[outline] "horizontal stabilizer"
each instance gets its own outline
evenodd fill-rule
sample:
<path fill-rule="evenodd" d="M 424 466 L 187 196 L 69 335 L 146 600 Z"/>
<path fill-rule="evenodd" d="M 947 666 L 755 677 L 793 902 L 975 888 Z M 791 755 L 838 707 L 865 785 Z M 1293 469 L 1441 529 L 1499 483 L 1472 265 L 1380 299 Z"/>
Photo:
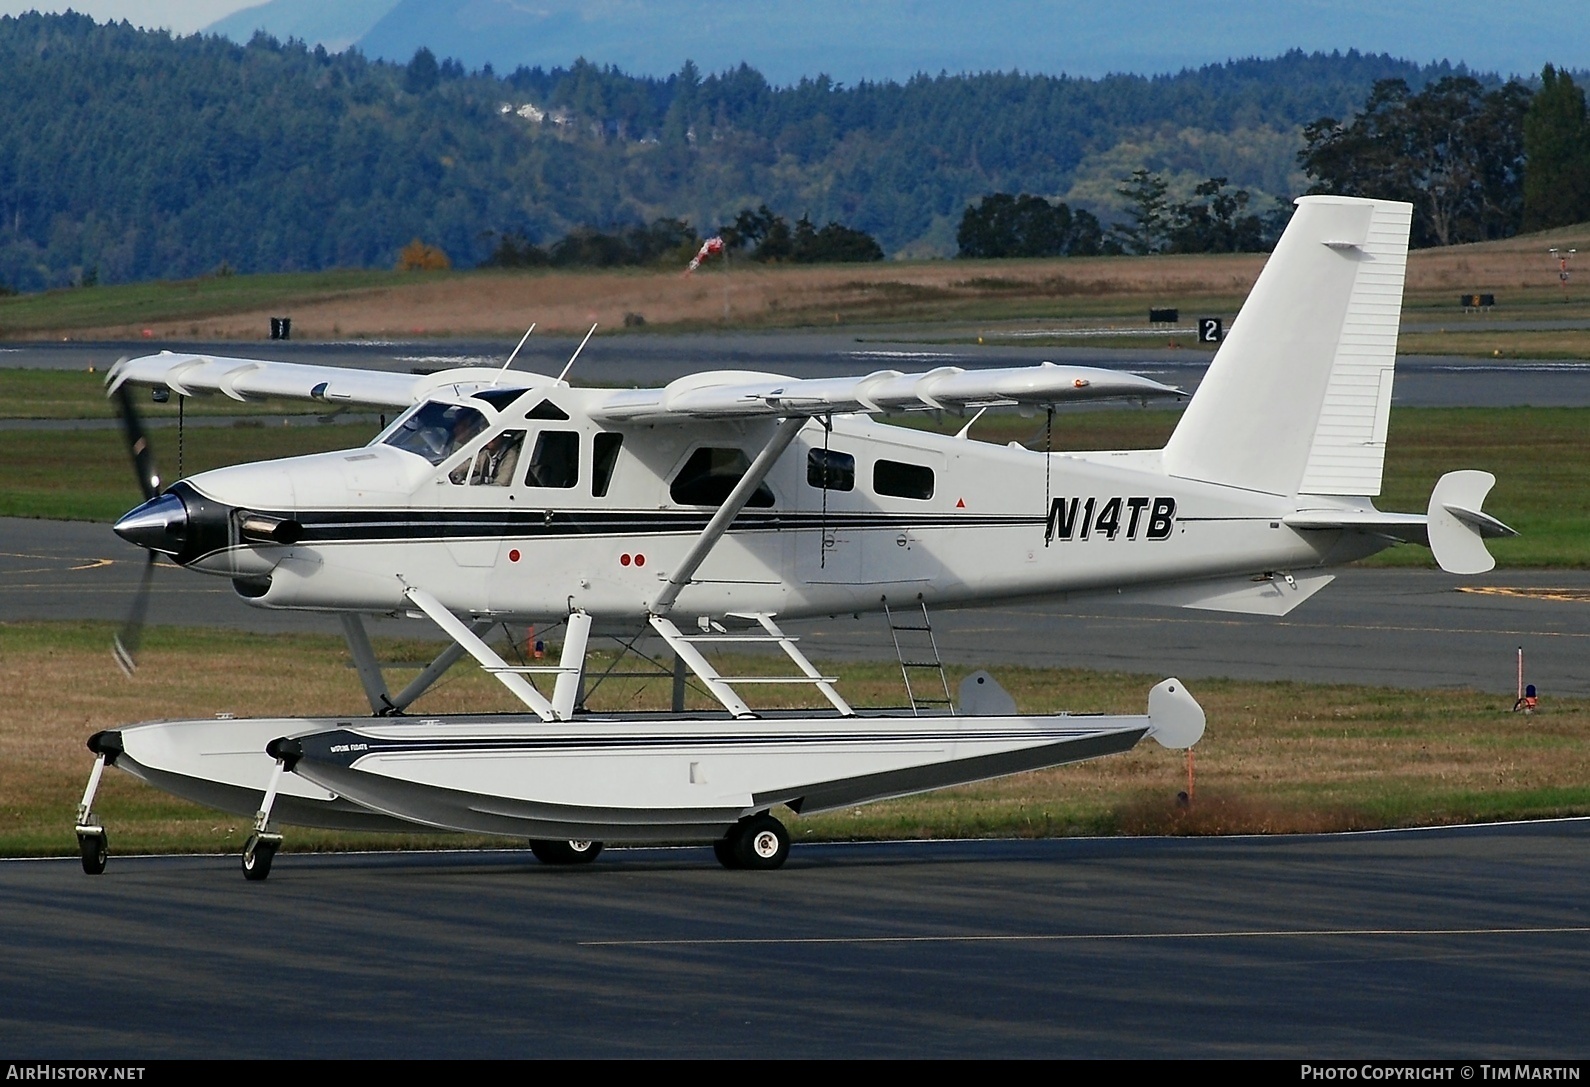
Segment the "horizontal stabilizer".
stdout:
<path fill-rule="evenodd" d="M 593 408 L 592 417 L 603 422 L 636 421 L 660 422 L 753 417 L 807 417 L 851 413 L 972 409 L 991 406 L 1043 406 L 1079 401 L 1119 398 L 1171 397 L 1184 395 L 1180 390 L 1136 375 L 1093 367 L 1063 366 L 1045 362 L 1037 366 L 974 370 L 946 367 L 912 375 L 891 370 L 853 377 L 802 379 L 745 371 L 706 372 L 681 378 L 660 389 L 619 390 Z"/>
<path fill-rule="evenodd" d="M 1383 512 L 1370 508 L 1351 509 L 1324 508 L 1301 510 L 1282 519 L 1287 527 L 1303 531 L 1354 530 L 1381 536 L 1398 541 L 1428 545 L 1427 520 L 1426 515 Z"/>
<path fill-rule="evenodd" d="M 1246 577 L 1224 578 L 1125 592 L 1119 598 L 1130 601 L 1195 609 L 1257 615 L 1283 616 L 1334 580 L 1334 574 L 1314 574 L 1298 576 L 1277 572 Z"/>
<path fill-rule="evenodd" d="M 1482 503 L 1495 483 L 1495 477 L 1489 472 L 1469 470 L 1447 473 L 1438 481 L 1431 495 L 1428 512 L 1429 544 L 1439 565 L 1446 572 L 1465 575 L 1483 573 L 1495 568 L 1495 561 L 1484 544 L 1484 539 L 1518 535 L 1516 531 L 1481 510 Z"/>

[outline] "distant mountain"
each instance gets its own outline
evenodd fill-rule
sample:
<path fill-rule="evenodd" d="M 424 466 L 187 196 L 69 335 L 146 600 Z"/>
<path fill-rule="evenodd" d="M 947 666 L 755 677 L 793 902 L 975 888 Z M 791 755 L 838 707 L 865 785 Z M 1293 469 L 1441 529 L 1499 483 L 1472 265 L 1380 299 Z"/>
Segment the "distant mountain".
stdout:
<path fill-rule="evenodd" d="M 843 83 L 909 79 L 912 75 L 998 71 L 1098 77 L 1110 73 L 1168 73 L 1236 58 L 1278 56 L 1290 50 L 1384 53 L 1421 62 L 1440 60 L 1482 71 L 1535 76 L 1546 61 L 1577 67 L 1590 52 L 1590 6 L 1576 0 L 1511 0 L 1505 5 L 1469 0 L 1162 0 L 997 0 L 979 5 L 956 0 L 467 0 L 273 0 L 219 21 L 209 29 L 243 42 L 260 26 L 279 38 L 296 37 L 334 50 L 353 40 L 367 56 L 405 62 L 422 46 L 474 69 L 489 63 L 500 73 L 519 67 L 567 67 L 579 57 L 635 75 L 667 76 L 689 59 L 710 74 L 748 63 L 777 86 L 824 74 Z"/>
<path fill-rule="evenodd" d="M 338 52 L 357 42 L 394 8 L 397 0 L 271 0 L 234 13 L 208 26 L 205 32 L 219 34 L 245 45 L 256 31 L 263 30 L 280 40 L 297 39 L 312 45 L 322 45 L 329 51 Z"/>

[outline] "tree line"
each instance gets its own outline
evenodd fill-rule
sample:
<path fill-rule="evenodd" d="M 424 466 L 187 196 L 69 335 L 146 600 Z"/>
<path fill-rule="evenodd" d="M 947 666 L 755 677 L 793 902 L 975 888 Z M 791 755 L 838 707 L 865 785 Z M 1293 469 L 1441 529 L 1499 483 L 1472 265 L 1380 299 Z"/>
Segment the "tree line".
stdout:
<path fill-rule="evenodd" d="M 490 232 L 493 247 L 481 266 L 508 268 L 685 265 L 698 251 L 704 240 L 686 220 L 661 217 L 648 224 L 607 231 L 586 227 L 573 231 L 548 246 L 538 246 L 516 231 Z M 742 208 L 731 222 L 714 231 L 729 252 L 746 251 L 750 259 L 766 263 L 839 263 L 883 260 L 885 254 L 875 238 L 865 232 L 831 221 L 818 229 L 806 214 L 793 225 L 763 204 L 757 208 Z"/>
<path fill-rule="evenodd" d="M 1419 247 L 1481 241 L 1590 220 L 1590 118 L 1584 93 L 1568 73 L 1547 65 L 1537 92 L 1515 80 L 1490 89 L 1471 76 L 1444 76 L 1415 92 L 1402 78 L 1377 79 L 1360 108 L 1346 122 L 1327 115 L 1305 124 L 1298 162 L 1312 183 L 1307 192 L 1404 200 L 1414 205 L 1410 244 Z M 956 237 L 961 257 L 998 257 L 1262 251 L 1272 248 L 1291 213 L 1287 201 L 1259 211 L 1247 189 L 1231 187 L 1227 177 L 1212 177 L 1196 186 L 1194 201 L 1171 201 L 1164 177 L 1141 167 L 1118 187 L 1127 209 L 1125 220 L 1105 230 L 1092 215 L 1036 196 L 995 193 L 964 209 Z"/>
<path fill-rule="evenodd" d="M 1445 245 L 1485 240 L 1590 220 L 1590 130 L 1584 93 L 1567 72 L 1545 66 L 1538 92 L 1514 80 L 1490 90 L 1469 76 L 1447 76 L 1416 92 L 1402 79 L 1377 80 L 1361 109 L 1346 123 L 1324 116 L 1305 127 L 1300 163 L 1315 183 L 1309 192 L 1385 196 L 1409 201 L 1414 206 L 1413 245 Z"/>
<path fill-rule="evenodd" d="M 957 233 L 958 256 L 966 258 L 1046 257 L 1168 253 L 1256 252 L 1271 249 L 1289 215 L 1284 204 L 1262 214 L 1250 209 L 1252 196 L 1246 189 L 1232 188 L 1227 177 L 1216 177 L 1197 184 L 1193 201 L 1170 201 L 1166 179 L 1140 167 L 1117 190 L 1128 203 L 1127 219 L 1106 229 L 1091 212 L 1028 194 L 993 193 L 964 209 Z"/>
<path fill-rule="evenodd" d="M 507 236 L 517 246 L 611 260 L 612 243 L 667 220 L 732 226 L 741 209 L 799 209 L 744 251 L 792 261 L 812 252 L 871 251 L 837 225 L 871 237 L 885 254 L 953 253 L 963 209 L 989 192 L 1067 194 L 1080 171 L 1124 142 L 1154 142 L 1163 131 L 1215 135 L 1143 163 L 1165 177 L 1228 177 L 1234 189 L 1279 196 L 1296 168 L 1290 134 L 1320 115 L 1346 116 L 1378 79 L 1400 78 L 1416 91 L 1457 70 L 1353 53 L 1239 61 L 1166 76 L 1091 79 L 994 73 L 843 86 L 819 77 L 776 88 L 750 67 L 704 74 L 688 63 L 667 79 L 638 78 L 592 63 L 499 74 L 421 52 L 404 65 L 259 36 L 245 46 L 203 35 L 177 37 L 79 16 L 30 14 L 0 21 L 0 282 L 25 291 L 97 278 L 105 283 L 206 274 L 225 264 L 239 272 L 392 266 L 403 246 L 418 236 L 464 267 L 491 258 Z M 1071 198 L 1072 209 L 1110 220 L 1113 209 Z M 1279 151 L 1260 162 L 1243 151 L 1259 139 Z"/>

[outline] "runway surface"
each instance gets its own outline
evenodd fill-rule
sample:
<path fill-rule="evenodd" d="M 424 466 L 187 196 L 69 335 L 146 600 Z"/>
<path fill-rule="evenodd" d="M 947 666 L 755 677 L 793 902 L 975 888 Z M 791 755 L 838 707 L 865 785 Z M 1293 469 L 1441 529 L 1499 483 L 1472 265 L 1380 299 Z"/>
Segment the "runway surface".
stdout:
<path fill-rule="evenodd" d="M 1528 677 L 1547 695 L 1590 695 L 1590 571 L 1503 571 L 1477 578 L 1459 578 L 1433 571 L 1344 568 L 1334 583 L 1282 619 L 1129 604 L 1105 596 L 1060 603 L 932 613 L 944 659 L 967 665 L 1091 668 L 1165 676 L 1356 683 L 1400 687 L 1473 687 L 1511 698 L 1515 690 L 1517 649 L 1525 648 Z M 119 622 L 127 617 L 143 566 L 143 553 L 117 539 L 105 525 L 0 518 L 0 615 L 10 619 L 96 619 Z M 261 631 L 305 631 L 341 636 L 335 617 L 266 611 L 243 604 L 226 580 L 161 565 L 156 572 L 149 616 L 152 624 L 215 626 Z M 816 659 L 893 659 L 893 644 L 881 616 L 845 617 L 787 624 Z M 381 620 L 371 631 L 417 638 L 437 637 L 436 628 L 420 620 Z"/>
<path fill-rule="evenodd" d="M 941 327 L 899 328 L 866 329 L 597 336 L 580 356 L 569 379 L 577 384 L 653 386 L 709 368 L 755 370 L 801 377 L 835 377 L 891 369 L 914 372 L 952 365 L 970 369 L 1030 365 L 1046 360 L 1132 371 L 1193 392 L 1213 356 L 1194 349 L 1027 346 L 1004 339 L 978 344 L 932 342 L 951 334 Z M 44 343 L 0 345 L 0 368 L 85 369 L 92 365 L 102 372 L 119 357 L 168 350 L 376 369 L 430 371 L 458 366 L 500 366 L 514 349 L 512 339 L 312 343 L 291 341 Z M 1398 358 L 1394 402 L 1397 406 L 1590 406 L 1590 362 L 1403 355 Z M 513 367 L 551 375 L 559 374 L 579 343 L 578 338 L 536 335 L 523 347 Z"/>
<path fill-rule="evenodd" d="M 112 858 L 105 876 L 84 877 L 75 861 L 0 861 L 0 1033 L 7 1050 L 27 1058 L 288 1057 L 1188 1057 L 1524 1059 L 1582 1058 L 1590 1012 L 1590 821 L 1568 821 L 1465 829 L 1265 839 L 1120 839 L 797 846 L 777 873 L 724 872 L 705 848 L 610 851 L 587 869 L 548 869 L 521 853 L 279 856 L 268 883 L 246 884 L 234 857 Z"/>

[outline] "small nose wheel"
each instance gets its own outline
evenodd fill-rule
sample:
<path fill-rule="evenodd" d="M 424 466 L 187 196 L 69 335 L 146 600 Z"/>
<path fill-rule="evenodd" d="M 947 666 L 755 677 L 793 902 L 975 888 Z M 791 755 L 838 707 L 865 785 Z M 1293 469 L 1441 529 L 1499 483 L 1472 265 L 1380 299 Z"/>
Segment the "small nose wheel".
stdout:
<path fill-rule="evenodd" d="M 108 858 L 108 837 L 102 827 L 78 827 L 77 834 L 83 871 L 89 875 L 98 875 L 104 872 Z"/>
<path fill-rule="evenodd" d="M 717 858 L 726 868 L 737 869 L 771 870 L 780 867 L 788 857 L 790 846 L 789 834 L 781 822 L 767 813 L 762 812 L 742 820 L 713 846 Z"/>
<path fill-rule="evenodd" d="M 247 881 L 264 881 L 268 877 L 273 859 L 282 842 L 281 835 L 256 833 L 250 836 L 245 845 L 242 857 L 242 871 Z"/>

